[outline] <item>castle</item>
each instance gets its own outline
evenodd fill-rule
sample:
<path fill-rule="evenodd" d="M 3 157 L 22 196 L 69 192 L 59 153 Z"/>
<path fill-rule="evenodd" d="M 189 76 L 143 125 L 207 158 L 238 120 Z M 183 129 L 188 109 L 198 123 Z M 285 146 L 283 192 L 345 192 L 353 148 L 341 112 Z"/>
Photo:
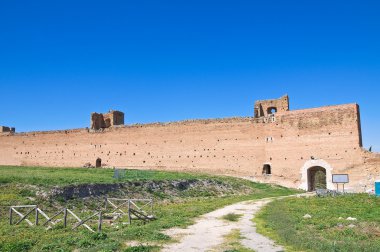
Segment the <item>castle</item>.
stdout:
<path fill-rule="evenodd" d="M 246 177 L 263 182 L 274 183 L 289 187 L 311 190 L 315 189 L 315 173 L 320 170 L 325 174 L 327 189 L 335 189 L 332 179 L 332 174 L 349 174 L 349 182 L 345 188 L 350 191 L 363 192 L 373 188 L 374 181 L 379 178 L 380 162 L 380 155 L 366 151 L 362 147 L 361 128 L 359 106 L 355 104 L 349 104 L 291 111 L 288 96 L 284 96 L 279 99 L 258 101 L 254 104 L 254 116 L 218 119 L 179 121 L 181 122 L 124 125 L 124 114 L 119 111 L 111 111 L 106 114 L 92 113 L 90 128 L 65 130 L 17 133 L 11 130 L 0 131 L 0 165 L 48 166 L 63 167 L 80 167 L 87 163 L 97 166 L 110 166 L 146 169 L 155 169 L 177 171 L 196 171 Z"/>

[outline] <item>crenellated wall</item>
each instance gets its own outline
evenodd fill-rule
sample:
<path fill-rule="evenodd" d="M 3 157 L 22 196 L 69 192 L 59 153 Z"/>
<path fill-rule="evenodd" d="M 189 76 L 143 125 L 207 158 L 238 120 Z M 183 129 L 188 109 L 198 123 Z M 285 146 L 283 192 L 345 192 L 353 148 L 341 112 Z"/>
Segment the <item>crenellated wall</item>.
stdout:
<path fill-rule="evenodd" d="M 328 187 L 331 187 L 331 174 L 344 173 L 350 174 L 350 182 L 345 188 L 357 191 L 364 191 L 370 188 L 379 169 L 380 157 L 375 154 L 363 151 L 361 147 L 360 117 L 358 104 L 342 105 L 292 111 L 283 111 L 275 114 L 270 121 L 259 120 L 253 117 L 182 121 L 182 122 L 147 124 L 113 127 L 97 132 L 87 129 L 79 129 L 60 131 L 17 133 L 0 134 L 0 165 L 58 166 L 80 167 L 87 163 L 95 165 L 96 159 L 100 158 L 103 165 L 136 168 L 187 171 L 200 171 L 212 173 L 251 177 L 259 181 L 277 183 L 285 186 L 305 188 L 307 181 L 305 173 L 310 166 L 323 166 L 326 170 Z M 263 174 L 263 167 L 266 164 L 271 166 L 271 175 Z"/>

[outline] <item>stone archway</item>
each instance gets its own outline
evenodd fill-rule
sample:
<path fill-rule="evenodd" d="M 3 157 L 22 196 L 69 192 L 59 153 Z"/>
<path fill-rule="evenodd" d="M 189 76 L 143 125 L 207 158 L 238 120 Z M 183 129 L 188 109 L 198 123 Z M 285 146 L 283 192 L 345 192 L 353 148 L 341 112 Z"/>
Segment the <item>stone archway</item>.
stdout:
<path fill-rule="evenodd" d="M 325 174 L 326 180 L 326 189 L 334 190 L 334 186 L 332 182 L 332 171 L 333 169 L 330 164 L 325 161 L 326 160 L 319 159 L 317 160 L 312 160 L 306 161 L 304 165 L 302 166 L 300 170 L 301 176 L 301 183 L 299 187 L 298 188 L 306 191 L 310 191 L 309 184 L 313 185 L 313 181 L 310 181 L 314 178 L 312 176 L 314 173 L 314 176 L 317 170 L 321 171 Z M 314 189 L 316 188 L 312 188 L 310 189 Z"/>
<path fill-rule="evenodd" d="M 307 173 L 308 179 L 307 177 L 308 183 L 308 191 L 314 191 L 317 189 L 326 189 L 326 169 L 322 167 L 318 166 L 315 166 L 308 169 Z"/>

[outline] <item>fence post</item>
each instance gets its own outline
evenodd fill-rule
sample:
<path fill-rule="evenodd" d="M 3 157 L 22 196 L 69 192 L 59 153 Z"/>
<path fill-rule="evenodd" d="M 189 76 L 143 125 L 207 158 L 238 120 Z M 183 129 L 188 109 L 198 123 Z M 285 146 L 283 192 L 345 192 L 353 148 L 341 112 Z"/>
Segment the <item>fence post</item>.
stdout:
<path fill-rule="evenodd" d="M 153 212 L 153 199 L 151 199 L 151 215 L 153 216 L 154 215 Z"/>
<path fill-rule="evenodd" d="M 65 206 L 64 211 L 64 228 L 68 227 L 67 226 L 67 209 Z"/>
<path fill-rule="evenodd" d="M 10 207 L 9 213 L 10 221 L 10 225 L 12 225 L 13 220 L 12 222 L 13 217 L 12 219 L 13 215 L 12 207 Z"/>
<path fill-rule="evenodd" d="M 128 214 L 129 224 L 131 224 L 131 219 L 130 206 L 130 199 L 128 199 Z"/>
<path fill-rule="evenodd" d="M 37 226 L 39 222 L 39 216 L 38 207 L 36 207 L 35 210 L 35 225 Z"/>
<path fill-rule="evenodd" d="M 99 219 L 98 228 L 98 232 L 101 232 L 102 228 L 102 211 L 100 211 L 99 214 Z"/>

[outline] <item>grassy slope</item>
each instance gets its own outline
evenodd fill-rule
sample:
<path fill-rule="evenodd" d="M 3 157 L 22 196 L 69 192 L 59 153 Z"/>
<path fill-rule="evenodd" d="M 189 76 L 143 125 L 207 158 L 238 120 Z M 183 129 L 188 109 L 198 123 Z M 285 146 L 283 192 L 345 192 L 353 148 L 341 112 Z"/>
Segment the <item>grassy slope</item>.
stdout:
<path fill-rule="evenodd" d="M 147 171 L 128 171 L 126 180 L 152 179 L 157 180 L 189 179 L 198 178 L 211 178 L 234 183 L 244 184 L 254 189 L 254 193 L 247 195 L 236 195 L 216 198 L 212 197 L 195 197 L 184 200 L 175 199 L 162 202 L 158 201 L 155 207 L 155 214 L 159 219 L 146 225 L 136 222 L 131 226 L 118 225 L 118 228 L 105 225 L 103 235 L 92 234 L 84 230 L 78 231 L 71 231 L 70 229 L 56 228 L 46 231 L 41 227 L 30 228 L 25 226 L 9 226 L 6 219 L 7 208 L 2 208 L 2 214 L 0 214 L 0 251 L 71 251 L 78 248 L 82 251 L 122 251 L 126 249 L 125 242 L 129 240 L 146 241 L 160 243 L 170 242 L 170 238 L 160 232 L 163 230 L 176 226 L 184 227 L 192 223 L 193 218 L 229 204 L 245 200 L 291 194 L 296 192 L 286 188 L 256 183 L 234 178 L 196 174 L 169 172 Z M 40 185 L 46 187 L 86 183 L 106 183 L 121 182 L 112 178 L 113 170 L 103 169 L 44 168 L 32 167 L 0 167 L 0 205 L 4 206 L 18 202 L 28 203 L 27 197 L 36 196 L 28 190 L 18 184 Z"/>
<path fill-rule="evenodd" d="M 303 251 L 380 251 L 380 199 L 375 197 L 364 194 L 358 194 L 356 195 L 348 195 L 334 198 L 330 197 L 322 198 L 315 197 L 311 198 L 290 198 L 273 202 L 266 206 L 255 218 L 260 233 L 267 235 L 281 244 L 288 246 L 288 250 Z M 353 217 L 359 219 L 356 221 L 351 221 L 345 220 L 349 217 Z M 312 218 L 307 220 L 302 217 L 306 214 L 310 214 Z M 352 228 L 348 227 L 351 224 L 356 226 Z"/>
<path fill-rule="evenodd" d="M 57 168 L 35 167 L 0 166 L 0 183 L 14 183 L 12 182 L 34 185 L 48 186 L 91 183 L 108 183 L 121 182 L 120 180 L 116 180 L 112 177 L 114 173 L 113 169 L 76 168 Z M 172 172 L 145 170 L 126 170 L 126 177 L 121 181 L 129 181 L 138 179 L 159 180 L 188 179 L 213 177 L 205 174 L 197 174 Z"/>

